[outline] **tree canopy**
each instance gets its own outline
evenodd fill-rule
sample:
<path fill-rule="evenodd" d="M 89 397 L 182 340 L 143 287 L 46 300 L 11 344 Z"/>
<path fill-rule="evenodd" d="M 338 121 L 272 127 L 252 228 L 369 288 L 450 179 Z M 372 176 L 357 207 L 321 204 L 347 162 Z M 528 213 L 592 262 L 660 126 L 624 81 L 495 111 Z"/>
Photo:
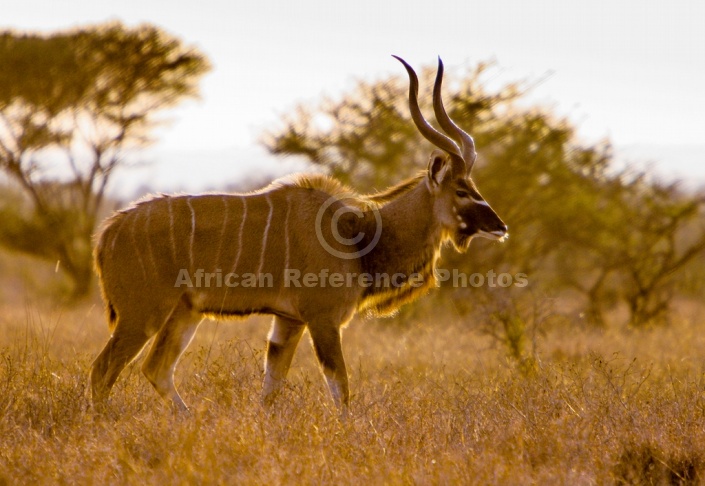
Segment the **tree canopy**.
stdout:
<path fill-rule="evenodd" d="M 459 76 L 446 75 L 444 101 L 452 120 L 474 136 L 480 157 L 472 174 L 483 194 L 509 226 L 511 238 L 506 244 L 482 243 L 482 250 L 463 255 L 445 254 L 446 266 L 473 272 L 491 269 L 526 273 L 534 291 L 576 292 L 583 297 L 585 314 L 595 323 L 603 323 L 604 312 L 623 302 L 633 326 L 667 317 L 679 271 L 703 253 L 705 246 L 704 198 L 682 193 L 676 185 L 662 183 L 632 169 L 616 170 L 609 142 L 592 145 L 581 143 L 574 127 L 568 120 L 555 117 L 549 110 L 535 107 L 524 108 L 518 102 L 527 89 L 526 83 L 511 83 L 493 92 L 486 88 L 482 78 L 492 66 L 483 63 Z M 415 128 L 408 113 L 407 78 L 399 76 L 374 82 L 360 82 L 355 90 L 335 100 L 328 99 L 316 107 L 301 107 L 283 119 L 282 127 L 264 134 L 262 142 L 272 153 L 301 155 L 365 193 L 378 190 L 424 167 L 431 148 Z M 432 113 L 430 90 L 435 69 L 422 70 L 420 107 L 426 114 Z M 459 302 L 472 301 L 471 289 L 452 289 Z"/>
<path fill-rule="evenodd" d="M 179 39 L 150 24 L 129 28 L 118 22 L 43 35 L 34 33 L 0 32 L 0 135 L 0 170 L 20 187 L 21 201 L 0 203 L 0 244 L 46 259 L 57 261 L 74 283 L 73 294 L 82 295 L 87 292 L 91 274 L 91 238 L 106 187 L 114 170 L 124 164 L 126 151 L 147 144 L 156 112 L 197 94 L 199 78 L 209 69 L 208 59 L 194 48 L 185 46 Z"/>

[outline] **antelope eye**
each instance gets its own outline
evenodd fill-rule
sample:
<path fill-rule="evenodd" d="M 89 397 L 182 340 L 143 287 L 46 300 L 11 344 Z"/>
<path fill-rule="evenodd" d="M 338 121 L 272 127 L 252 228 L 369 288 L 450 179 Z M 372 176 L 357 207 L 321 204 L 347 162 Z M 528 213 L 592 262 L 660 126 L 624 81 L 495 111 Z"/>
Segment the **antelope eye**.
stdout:
<path fill-rule="evenodd" d="M 461 198 L 465 198 L 469 197 L 469 193 L 467 191 L 461 190 L 457 190 L 456 193 L 457 196 Z"/>

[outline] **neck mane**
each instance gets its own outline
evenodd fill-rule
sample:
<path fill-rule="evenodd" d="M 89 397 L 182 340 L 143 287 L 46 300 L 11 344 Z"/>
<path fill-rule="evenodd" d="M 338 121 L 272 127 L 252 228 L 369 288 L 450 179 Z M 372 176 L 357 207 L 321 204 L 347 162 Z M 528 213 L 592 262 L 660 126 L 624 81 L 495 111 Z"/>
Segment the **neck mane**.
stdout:
<path fill-rule="evenodd" d="M 395 313 L 401 305 L 414 300 L 424 294 L 431 288 L 437 286 L 435 267 L 440 254 L 443 235 L 440 227 L 430 215 L 433 207 L 433 197 L 428 190 L 423 173 L 381 193 L 368 197 L 378 203 L 382 224 L 380 240 L 370 253 L 362 257 L 363 271 L 372 275 L 374 279 L 381 275 L 381 280 L 366 289 L 360 309 L 375 315 L 389 315 Z M 374 225 L 375 217 L 366 217 L 365 221 Z M 401 279 L 393 280 L 395 274 L 401 275 Z M 369 233 L 365 230 L 365 234 L 374 234 L 374 227 Z"/>
<path fill-rule="evenodd" d="M 366 288 L 357 309 L 373 315 L 392 315 L 404 304 L 415 300 L 437 285 L 435 269 L 444 237 L 442 230 L 432 216 L 433 198 L 425 182 L 426 173 L 422 172 L 383 191 L 371 194 L 361 195 L 331 177 L 320 175 L 291 176 L 274 182 L 273 186 L 295 186 L 322 191 L 337 197 L 345 204 L 362 210 L 365 216 L 359 230 L 366 235 L 359 244 L 359 248 L 365 248 L 376 233 L 376 212 L 382 222 L 382 230 L 379 241 L 369 253 L 361 257 L 361 270 L 372 277 L 372 285 Z M 401 280 L 393 281 L 394 275 L 402 275 Z"/>

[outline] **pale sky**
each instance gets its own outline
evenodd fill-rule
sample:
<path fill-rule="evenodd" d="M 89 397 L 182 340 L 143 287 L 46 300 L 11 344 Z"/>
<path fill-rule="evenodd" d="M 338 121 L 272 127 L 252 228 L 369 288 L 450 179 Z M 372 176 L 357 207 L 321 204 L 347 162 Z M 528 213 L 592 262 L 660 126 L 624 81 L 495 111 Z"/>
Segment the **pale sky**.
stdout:
<path fill-rule="evenodd" d="M 432 2 L 412 0 L 338 2 L 318 0 L 282 2 L 225 0 L 173 1 L 160 0 L 84 1 L 54 0 L 2 0 L 0 28 L 49 31 L 117 19 L 131 26 L 144 21 L 154 24 L 205 52 L 215 68 L 201 81 L 202 100 L 187 102 L 170 113 L 171 123 L 159 131 L 155 152 L 193 154 L 234 149 L 251 150 L 262 129 L 276 125 L 282 114 L 289 112 L 299 103 L 315 103 L 324 95 L 334 96 L 353 87 L 357 79 L 375 80 L 406 73 L 390 55 L 399 54 L 416 67 L 433 64 L 440 54 L 449 69 L 460 69 L 487 60 L 495 60 L 500 68 L 496 72 L 499 81 L 544 80 L 529 94 L 529 101 L 544 104 L 577 123 L 580 135 L 589 142 L 608 137 L 619 147 L 662 145 L 642 156 L 658 158 L 664 146 L 705 147 L 705 2 L 682 0 L 663 2 L 627 0 L 568 1 L 564 0 L 528 1 L 524 0 Z M 189 180 L 188 164 L 181 164 L 168 175 Z"/>

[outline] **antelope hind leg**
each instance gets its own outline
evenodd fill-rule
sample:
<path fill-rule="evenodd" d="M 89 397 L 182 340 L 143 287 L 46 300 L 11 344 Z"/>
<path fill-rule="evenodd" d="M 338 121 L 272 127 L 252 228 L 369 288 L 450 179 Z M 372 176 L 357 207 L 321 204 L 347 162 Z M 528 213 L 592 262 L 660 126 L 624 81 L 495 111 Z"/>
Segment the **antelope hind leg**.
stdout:
<path fill-rule="evenodd" d="M 105 347 L 92 364 L 91 378 L 92 398 L 94 406 L 100 407 L 104 405 L 114 384 L 122 370 L 137 356 L 151 336 L 139 321 L 130 321 L 125 318 L 119 318 L 113 333 Z"/>
<path fill-rule="evenodd" d="M 162 397 L 171 403 L 178 411 L 188 411 L 188 408 L 181 398 L 174 384 L 173 377 L 175 368 L 181 355 L 190 343 L 202 319 L 198 313 L 193 312 L 192 308 L 185 302 L 181 301 L 174 310 L 172 314 L 157 334 L 142 368 L 143 373 Z"/>
<path fill-rule="evenodd" d="M 265 374 L 263 388 L 263 401 L 266 406 L 271 404 L 281 388 L 289 370 L 297 345 L 303 333 L 305 326 L 302 322 L 281 317 L 275 316 L 269 333 L 265 365 Z"/>
<path fill-rule="evenodd" d="M 316 355 L 320 363 L 331 394 L 335 403 L 338 408 L 343 409 L 348 406 L 349 398 L 349 392 L 348 377 L 341 344 L 341 338 L 340 329 L 336 326 L 327 323 L 319 324 L 311 323 L 309 328 Z"/>

